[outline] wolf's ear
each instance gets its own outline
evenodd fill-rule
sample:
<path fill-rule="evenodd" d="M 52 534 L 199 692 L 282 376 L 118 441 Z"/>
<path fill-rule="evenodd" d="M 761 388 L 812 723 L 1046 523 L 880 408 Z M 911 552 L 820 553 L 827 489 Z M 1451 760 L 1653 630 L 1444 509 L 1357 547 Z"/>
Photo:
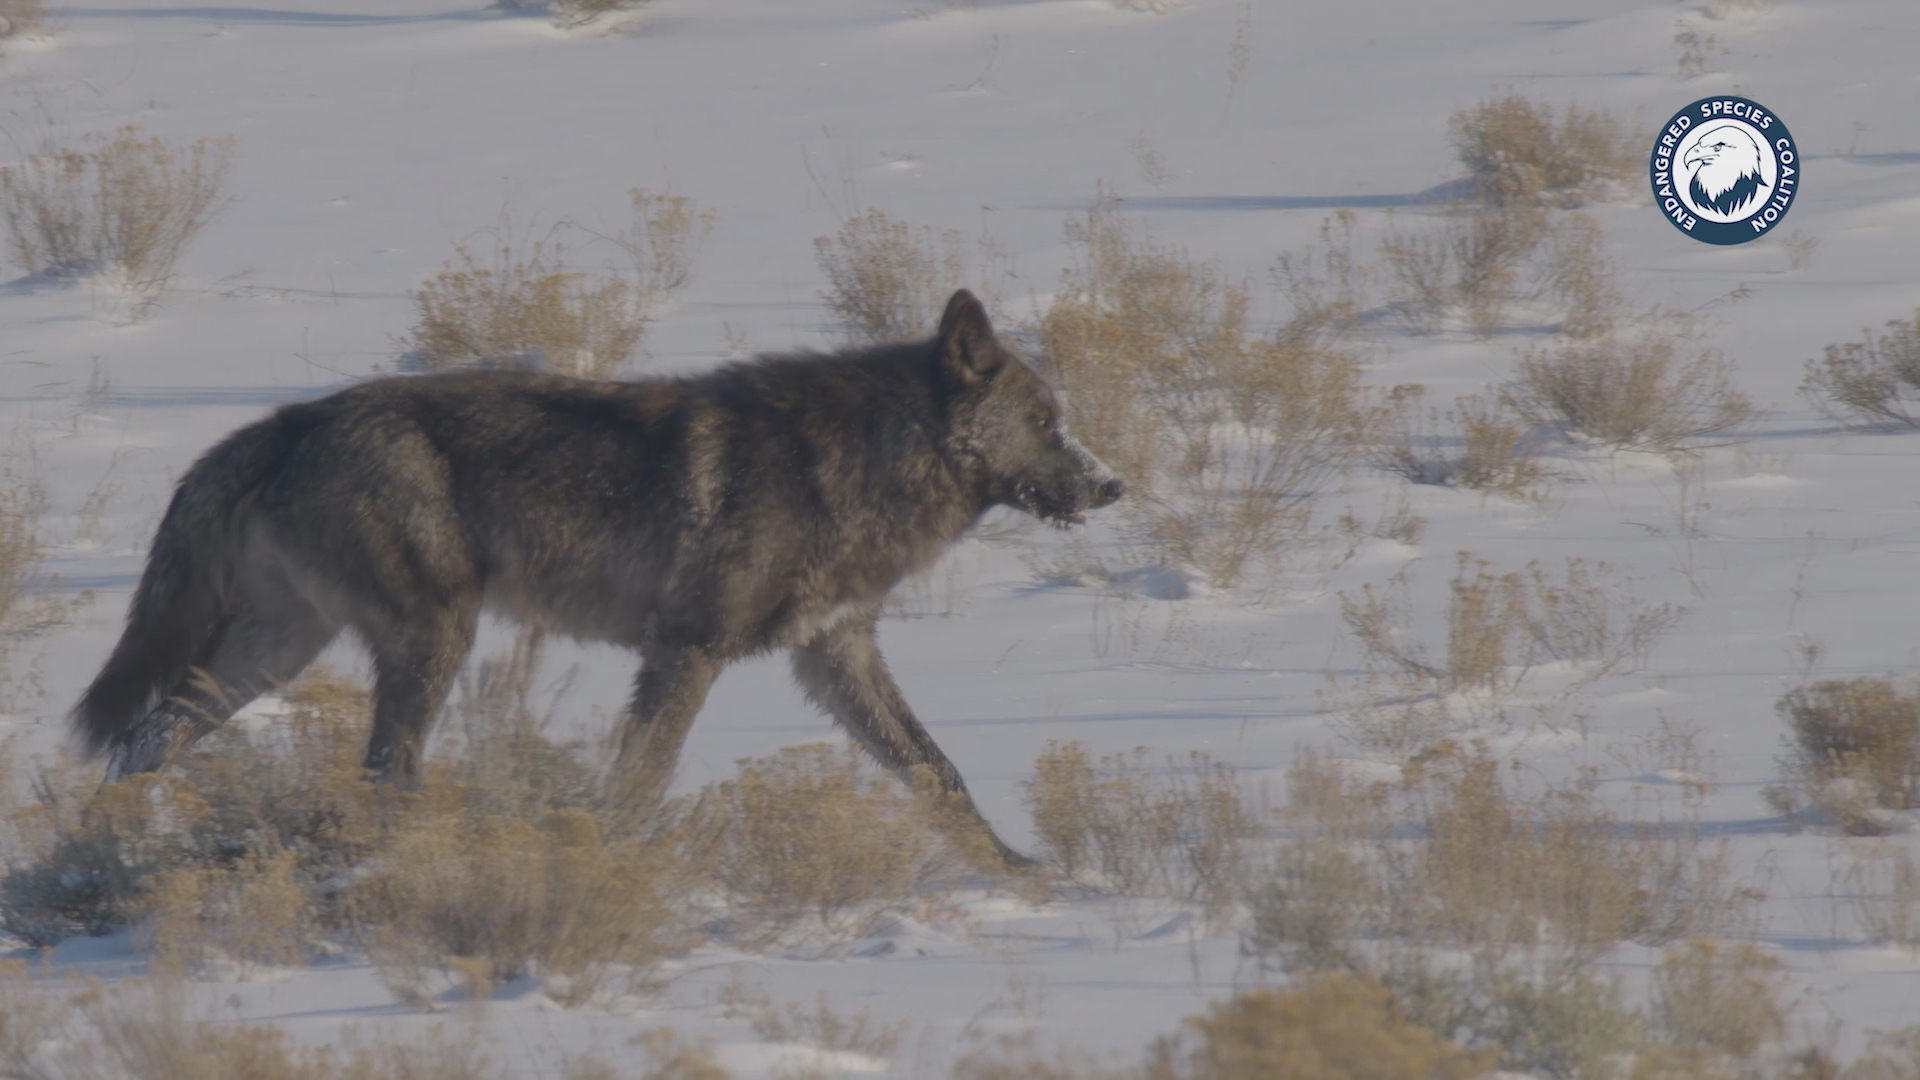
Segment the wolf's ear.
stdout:
<path fill-rule="evenodd" d="M 968 385 L 991 378 L 1003 365 L 1004 357 L 984 306 L 969 290 L 961 289 L 950 298 L 941 319 L 935 342 L 938 364 L 961 385 Z"/>

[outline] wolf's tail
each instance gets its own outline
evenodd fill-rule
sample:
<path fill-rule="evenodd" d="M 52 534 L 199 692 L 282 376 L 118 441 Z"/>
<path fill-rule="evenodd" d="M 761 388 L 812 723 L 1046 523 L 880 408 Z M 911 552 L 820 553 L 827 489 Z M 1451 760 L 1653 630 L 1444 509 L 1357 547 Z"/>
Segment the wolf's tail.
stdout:
<path fill-rule="evenodd" d="M 71 721 L 89 754 L 99 753 L 122 738 L 197 663 L 201 663 L 230 618 L 246 503 L 281 465 L 296 439 L 295 427 L 281 414 L 234 433 L 207 453 L 181 479 L 153 541 L 140 583 L 134 592 L 125 629 L 112 654 L 74 708 Z"/>

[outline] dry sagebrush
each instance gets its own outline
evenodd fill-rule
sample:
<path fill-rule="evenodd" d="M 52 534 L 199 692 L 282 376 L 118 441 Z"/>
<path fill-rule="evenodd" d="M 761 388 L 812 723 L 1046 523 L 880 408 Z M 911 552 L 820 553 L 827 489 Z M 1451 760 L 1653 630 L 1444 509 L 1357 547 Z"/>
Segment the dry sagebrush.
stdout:
<path fill-rule="evenodd" d="M 814 243 L 816 258 L 830 285 L 824 297 L 846 337 L 853 344 L 868 345 L 930 336 L 949 297 L 965 284 L 966 265 L 960 232 L 912 225 L 876 208 L 848 218 L 833 237 L 818 237 Z"/>
<path fill-rule="evenodd" d="M 174 144 L 129 125 L 108 135 L 91 136 L 79 147 L 49 146 L 0 171 L 0 221 L 4 221 L 10 255 L 26 272 L 56 277 L 100 273 L 134 298 L 136 317 L 151 308 L 172 277 L 179 256 L 216 211 L 233 154 L 233 138 L 203 137 L 187 145 Z"/>
<path fill-rule="evenodd" d="M 1849 834 L 1872 835 L 1899 828 L 1907 811 L 1920 809 L 1920 688 L 1902 687 L 1887 678 L 1861 677 L 1848 680 L 1823 680 L 1791 689 L 1775 706 L 1788 726 L 1788 754 L 1781 759 L 1782 779 L 1766 793 L 1776 809 L 1793 816 L 1808 808 Z"/>
<path fill-rule="evenodd" d="M 1393 306 L 1403 321 L 1416 332 L 1430 333 L 1438 329 L 1443 315 L 1458 310 L 1476 337 L 1489 338 L 1500 327 L 1510 304 L 1523 294 L 1519 287 L 1523 268 L 1549 230 L 1544 212 L 1530 208 L 1488 209 L 1456 206 L 1431 228 L 1415 233 L 1391 224 L 1379 247 L 1395 284 Z"/>
<path fill-rule="evenodd" d="M 837 944 L 868 934 L 889 912 L 901 910 L 938 916 L 963 864 L 984 862 L 967 845 L 982 838 L 964 836 L 929 777 L 909 791 L 851 748 L 815 744 L 789 748 L 766 758 L 741 760 L 736 778 L 716 782 L 690 798 L 677 828 L 691 863 L 712 882 L 725 902 L 726 933 L 753 948 L 785 944 Z"/>
<path fill-rule="evenodd" d="M 1618 118 L 1601 108 L 1584 109 L 1573 103 L 1556 112 L 1553 106 L 1510 92 L 1453 112 L 1448 125 L 1455 152 L 1486 201 L 1498 206 L 1556 205 L 1568 208 L 1605 198 L 1630 181 L 1644 163 L 1637 155 L 1634 141 Z"/>
<path fill-rule="evenodd" d="M 1920 310 L 1912 320 L 1889 320 L 1882 332 L 1863 331 L 1863 341 L 1827 346 L 1821 359 L 1808 361 L 1801 389 L 1818 410 L 1830 418 L 1843 423 L 1873 425 L 1920 426 L 1920 418 L 1912 405 L 1916 394 L 1920 394 Z"/>
<path fill-rule="evenodd" d="M 1697 332 L 1686 319 L 1655 310 L 1626 327 L 1609 328 L 1586 338 L 1567 338 L 1553 345 L 1528 348 L 1519 357 L 1516 377 L 1503 391 L 1526 420 L 1613 447 L 1673 452 L 1706 442 L 1734 437 L 1755 412 L 1751 400 L 1732 384 L 1733 362 L 1697 341 Z"/>
<path fill-rule="evenodd" d="M 1208 924 L 1221 925 L 1239 907 L 1253 876 L 1257 850 L 1267 828 L 1262 798 L 1240 782 L 1231 767 L 1197 751 L 1185 761 L 1156 765 L 1143 748 L 1128 755 L 1093 756 L 1078 742 L 1051 742 L 1036 762 L 1024 793 L 1046 858 L 1067 878 L 1131 900 L 1150 899 L 1194 905 Z"/>
<path fill-rule="evenodd" d="M 523 245 L 507 239 L 490 251 L 477 252 L 465 245 L 456 246 L 454 258 L 410 295 L 416 310 L 416 324 L 402 343 L 413 360 L 429 371 L 454 367 L 535 366 L 589 378 L 616 376 L 635 354 L 658 311 L 687 281 L 694 259 L 716 219 L 688 198 L 636 188 L 631 192 L 632 224 L 607 239 L 628 263 L 592 273 L 570 265 L 564 244 L 542 240 Z"/>
<path fill-rule="evenodd" d="M 1073 431 L 1125 479 L 1134 495 L 1121 509 L 1130 543 L 1149 559 L 1196 568 L 1214 586 L 1230 587 L 1260 578 L 1286 541 L 1306 531 L 1318 496 L 1363 454 L 1375 413 L 1361 384 L 1358 358 L 1301 333 L 1281 342 L 1249 336 L 1248 293 L 1225 279 L 1217 266 L 1138 234 L 1104 203 L 1069 224 L 1068 237 L 1077 259 L 1036 328 L 1047 371 L 1064 388 Z"/>
<path fill-rule="evenodd" d="M 1540 443 L 1510 404 L 1497 395 L 1463 395 L 1445 412 L 1426 403 L 1426 387 L 1405 384 L 1391 389 L 1373 464 L 1414 483 L 1451 486 L 1532 501 L 1542 497 L 1550 475 L 1540 459 Z"/>

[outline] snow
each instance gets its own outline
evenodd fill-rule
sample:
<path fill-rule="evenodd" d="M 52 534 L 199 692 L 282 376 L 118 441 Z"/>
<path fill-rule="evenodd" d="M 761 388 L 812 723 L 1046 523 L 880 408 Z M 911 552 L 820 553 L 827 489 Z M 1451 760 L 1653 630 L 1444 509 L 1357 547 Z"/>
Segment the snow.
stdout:
<path fill-rule="evenodd" d="M 261 0 L 229 7 L 122 0 L 55 5 L 48 36 L 0 42 L 0 158 L 135 121 L 168 138 L 236 134 L 231 203 L 186 253 L 179 280 L 152 317 L 135 323 L 107 289 L 26 278 L 0 285 L 0 397 L 14 430 L 32 439 L 47 490 L 58 588 L 95 594 L 76 622 L 35 644 L 47 696 L 16 721 L 22 754 L 56 745 L 63 712 L 109 649 L 171 481 L 218 436 L 272 408 L 396 366 L 414 288 L 465 240 L 622 222 L 631 186 L 689 195 L 721 215 L 684 295 L 651 331 L 640 372 L 695 370 L 749 349 L 833 345 L 812 243 L 860 207 L 996 239 L 1011 261 L 1001 321 L 1025 320 L 1068 262 L 1061 223 L 1107 185 L 1124 214 L 1252 283 L 1263 318 L 1276 313 L 1263 282 L 1276 254 L 1306 245 L 1332 210 L 1351 207 L 1367 231 L 1413 217 L 1460 175 L 1447 141 L 1448 112 L 1501 89 L 1608 108 L 1646 128 L 1696 97 L 1737 92 L 1775 109 L 1801 140 L 1806 181 L 1785 228 L 1820 241 L 1809 265 L 1794 270 L 1778 236 L 1730 249 L 1689 242 L 1639 194 L 1595 209 L 1625 284 L 1645 303 L 1711 308 L 1710 337 L 1762 411 L 1745 442 L 1711 449 L 1691 480 L 1657 455 L 1566 450 L 1547 504 L 1531 506 L 1361 470 L 1329 506 L 1374 515 L 1402 490 L 1428 525 L 1417 546 L 1371 539 L 1347 559 L 1307 558 L 1263 601 L 1212 591 L 1176 567 L 1133 567 L 1111 582 L 1039 583 L 1009 543 L 963 541 L 915 616 L 885 622 L 882 643 L 906 693 L 1010 843 L 1033 844 L 1019 786 L 1048 739 L 1081 739 L 1096 753 L 1207 751 L 1273 784 L 1301 747 L 1330 747 L 1360 773 L 1382 768 L 1344 744 L 1320 694 L 1360 666 L 1335 595 L 1406 569 L 1427 632 L 1458 549 L 1508 568 L 1578 556 L 1630 574 L 1643 598 L 1688 609 L 1645 667 L 1593 685 L 1579 727 L 1495 732 L 1501 748 L 1553 776 L 1593 763 L 1609 788 L 1690 785 L 1697 776 L 1617 765 L 1665 717 L 1698 726 L 1716 780 L 1705 821 L 1767 898 L 1754 939 L 1789 967 L 1809 1021 L 1843 1020 L 1842 1047 L 1920 1015 L 1920 958 L 1865 943 L 1831 869 L 1832 837 L 1795 831 L 1762 801 L 1783 732 L 1772 704 L 1803 677 L 1798 646 L 1819 643 L 1821 678 L 1920 671 L 1912 613 L 1920 608 L 1920 434 L 1841 431 L 1797 394 L 1802 362 L 1920 304 L 1920 7 L 1909 0 L 1784 0 L 1763 14 L 1721 19 L 1670 0 L 1366 0 L 1300 5 L 1254 0 L 1245 73 L 1229 80 L 1237 3 L 1203 0 L 1154 16 L 1091 0 L 807 0 L 669 0 L 575 33 L 459 0 Z M 882 946 L 813 960 L 697 951 L 660 993 L 611 1008 L 563 1010 L 525 990 L 437 1018 L 407 1011 L 354 958 L 200 987 L 226 1018 L 275 1022 L 316 1041 L 356 1026 L 480 1025 L 520 1076 L 550 1075 L 566 1050 L 637 1062 L 630 1035 L 663 1024 L 718 1040 L 723 1062 L 749 1078 L 800 1060 L 759 1042 L 715 1001 L 735 963 L 778 1001 L 832 1000 L 917 1024 L 901 1062 L 937 1072 L 968 1023 L 1035 1028 L 1057 1044 L 1130 1055 L 1179 1017 L 1256 979 L 1232 932 L 1202 935 L 1169 911 L 1142 920 L 1090 897 L 1030 906 L 989 895 L 973 901 L 971 936 L 900 922 Z M 829 735 L 775 659 L 745 663 L 721 678 L 689 740 L 676 791 L 728 774 L 735 760 Z M 1428 383 L 1439 401 L 1504 380 L 1528 334 L 1411 336 L 1380 330 L 1369 380 Z M 633 662 L 613 649 L 582 647 L 555 660 L 584 666 L 571 714 L 618 708 Z M 141 967 L 128 937 L 64 943 L 55 964 L 112 978 Z M 1677 21 L 1717 38 L 1707 75 L 1676 74 Z M 98 537 L 74 538 L 86 498 L 111 486 Z M 1016 1016 L 1009 985 L 1044 984 L 1045 1008 Z M 1607 967 L 1639 979 L 1658 956 L 1628 948 Z M 1136 147 L 1149 146 L 1169 174 L 1158 189 L 1141 177 Z M 868 1075 L 878 1062 L 813 1060 L 843 1075 Z"/>

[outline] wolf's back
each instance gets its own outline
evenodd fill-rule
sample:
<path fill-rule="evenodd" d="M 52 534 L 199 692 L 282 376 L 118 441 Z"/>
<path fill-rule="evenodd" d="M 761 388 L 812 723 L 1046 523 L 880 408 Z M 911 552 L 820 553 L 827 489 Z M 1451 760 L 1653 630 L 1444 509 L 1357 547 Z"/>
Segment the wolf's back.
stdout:
<path fill-rule="evenodd" d="M 180 481 L 152 543 L 143 575 L 134 593 L 124 631 L 108 661 L 77 703 L 71 721 L 89 753 L 98 753 L 121 737 L 204 657 L 231 614 L 231 600 L 245 508 L 254 493 L 280 468 L 305 427 L 293 417 L 296 406 L 234 433 L 202 456 Z"/>

